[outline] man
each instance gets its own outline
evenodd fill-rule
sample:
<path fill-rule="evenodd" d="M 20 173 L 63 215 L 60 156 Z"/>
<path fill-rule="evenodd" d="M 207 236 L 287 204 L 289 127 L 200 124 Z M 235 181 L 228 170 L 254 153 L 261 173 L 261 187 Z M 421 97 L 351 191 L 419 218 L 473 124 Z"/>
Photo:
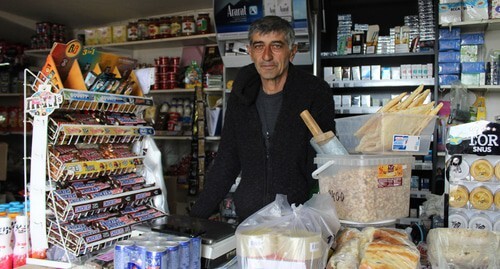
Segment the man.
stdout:
<path fill-rule="evenodd" d="M 296 67 L 291 63 L 297 51 L 293 29 L 287 21 L 275 16 L 267 16 L 252 23 L 249 29 L 249 42 L 248 51 L 253 63 L 240 69 L 235 81 L 229 99 L 219 149 L 213 165 L 207 174 L 204 187 L 191 211 L 191 216 L 205 218 L 210 217 L 227 194 L 237 177 L 241 173 L 241 181 L 233 196 L 237 214 L 241 221 L 276 199 L 276 194 L 285 194 L 290 203 L 302 204 L 309 199 L 311 188 L 316 184 L 311 175 L 315 168 L 313 161 L 315 153 L 309 142 L 312 136 L 299 114 L 307 108 L 323 130 L 334 130 L 334 108 L 331 90 L 326 82 Z"/>

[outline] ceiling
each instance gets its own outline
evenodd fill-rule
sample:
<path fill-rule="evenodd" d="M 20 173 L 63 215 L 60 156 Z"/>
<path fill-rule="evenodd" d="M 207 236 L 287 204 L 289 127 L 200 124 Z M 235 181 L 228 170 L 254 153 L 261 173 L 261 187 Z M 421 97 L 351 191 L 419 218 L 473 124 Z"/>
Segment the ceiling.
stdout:
<path fill-rule="evenodd" d="M 75 29 L 105 25 L 110 23 L 160 15 L 187 11 L 191 10 L 213 8 L 213 0 L 190 0 L 186 1 L 172 0 L 108 0 L 104 1 L 100 0 L 73 0 L 69 1 L 53 0 L 1 0 L 0 11 L 0 40 L 4 40 L 10 43 L 20 43 L 29 45 L 30 41 L 30 37 L 36 33 L 36 22 L 51 22 L 65 25 L 69 29 Z"/>

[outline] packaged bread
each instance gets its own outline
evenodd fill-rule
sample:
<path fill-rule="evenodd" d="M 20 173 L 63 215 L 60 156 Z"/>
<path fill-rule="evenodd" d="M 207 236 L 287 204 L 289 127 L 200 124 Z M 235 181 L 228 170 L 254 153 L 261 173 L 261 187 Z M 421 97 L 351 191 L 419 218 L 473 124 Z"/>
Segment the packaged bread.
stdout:
<path fill-rule="evenodd" d="M 433 269 L 462 268 L 499 268 L 500 264 L 500 246 L 500 233 L 481 230 L 446 228 L 435 228 L 430 230 L 427 237 L 428 251 L 428 257 Z"/>
<path fill-rule="evenodd" d="M 405 92 L 394 98 L 385 105 L 362 126 L 353 134 L 360 140 L 355 150 L 357 152 L 377 152 L 390 151 L 392 146 L 393 134 L 403 135 L 418 136 L 436 116 L 443 104 L 441 103 L 434 107 L 434 102 L 423 104 L 430 93 L 429 89 L 423 91 L 423 85 L 421 85 L 409 95 Z M 405 116 L 410 119 L 403 123 L 401 119 Z"/>
<path fill-rule="evenodd" d="M 350 269 L 354 268 L 367 269 L 407 269 L 415 269 L 419 268 L 419 264 L 420 254 L 415 245 L 409 239 L 407 234 L 402 230 L 386 228 L 379 228 L 367 227 L 360 232 L 354 229 L 349 228 L 341 233 L 337 240 L 338 244 L 333 255 L 330 259 L 327 265 L 327 269 Z"/>

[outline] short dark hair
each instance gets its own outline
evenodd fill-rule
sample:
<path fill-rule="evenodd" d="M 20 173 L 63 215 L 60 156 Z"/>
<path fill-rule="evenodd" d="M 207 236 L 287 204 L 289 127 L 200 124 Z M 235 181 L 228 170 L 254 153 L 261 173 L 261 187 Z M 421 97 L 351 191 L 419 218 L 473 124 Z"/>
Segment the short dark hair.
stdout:
<path fill-rule="evenodd" d="M 285 39 L 291 49 L 295 42 L 295 33 L 293 28 L 288 21 L 278 16 L 266 16 L 251 23 L 248 33 L 248 38 L 251 45 L 253 41 L 252 37 L 254 33 L 267 34 L 272 32 L 276 32 L 285 34 Z"/>

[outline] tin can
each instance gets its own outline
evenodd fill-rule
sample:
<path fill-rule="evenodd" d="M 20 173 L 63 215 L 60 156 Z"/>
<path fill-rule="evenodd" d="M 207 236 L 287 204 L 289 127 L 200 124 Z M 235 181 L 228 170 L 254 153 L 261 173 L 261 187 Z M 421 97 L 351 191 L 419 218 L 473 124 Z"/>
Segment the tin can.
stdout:
<path fill-rule="evenodd" d="M 177 242 L 179 245 L 179 268 L 182 269 L 189 269 L 190 263 L 190 238 L 186 237 L 182 237 L 178 236 L 180 237 L 174 237 L 173 236 L 172 241 Z"/>
<path fill-rule="evenodd" d="M 138 263 L 141 263 L 141 267 L 139 268 L 143 268 L 144 265 L 146 260 L 146 253 L 148 248 L 153 247 L 157 245 L 155 242 L 151 241 L 139 241 L 141 242 L 137 242 L 136 245 L 138 259 L 140 262 Z"/>
<path fill-rule="evenodd" d="M 199 237 L 193 237 L 192 239 L 191 237 L 190 252 L 190 269 L 200 269 L 201 267 L 201 238 Z"/>
<path fill-rule="evenodd" d="M 131 251 L 134 246 L 134 241 L 128 240 L 122 240 L 124 241 L 119 241 L 115 244 L 114 257 L 114 268 L 120 269 L 121 268 L 126 268 L 127 265 L 129 261 L 129 256 Z"/>
<path fill-rule="evenodd" d="M 162 269 L 167 268 L 167 251 L 166 247 L 160 246 L 154 246 L 152 247 L 148 247 L 146 251 L 146 256 L 144 269 Z"/>
<path fill-rule="evenodd" d="M 180 259 L 179 252 L 179 244 L 176 242 L 169 241 L 165 242 L 161 242 L 159 246 L 166 247 L 167 251 L 167 268 L 180 268 L 179 265 L 179 257 Z"/>

